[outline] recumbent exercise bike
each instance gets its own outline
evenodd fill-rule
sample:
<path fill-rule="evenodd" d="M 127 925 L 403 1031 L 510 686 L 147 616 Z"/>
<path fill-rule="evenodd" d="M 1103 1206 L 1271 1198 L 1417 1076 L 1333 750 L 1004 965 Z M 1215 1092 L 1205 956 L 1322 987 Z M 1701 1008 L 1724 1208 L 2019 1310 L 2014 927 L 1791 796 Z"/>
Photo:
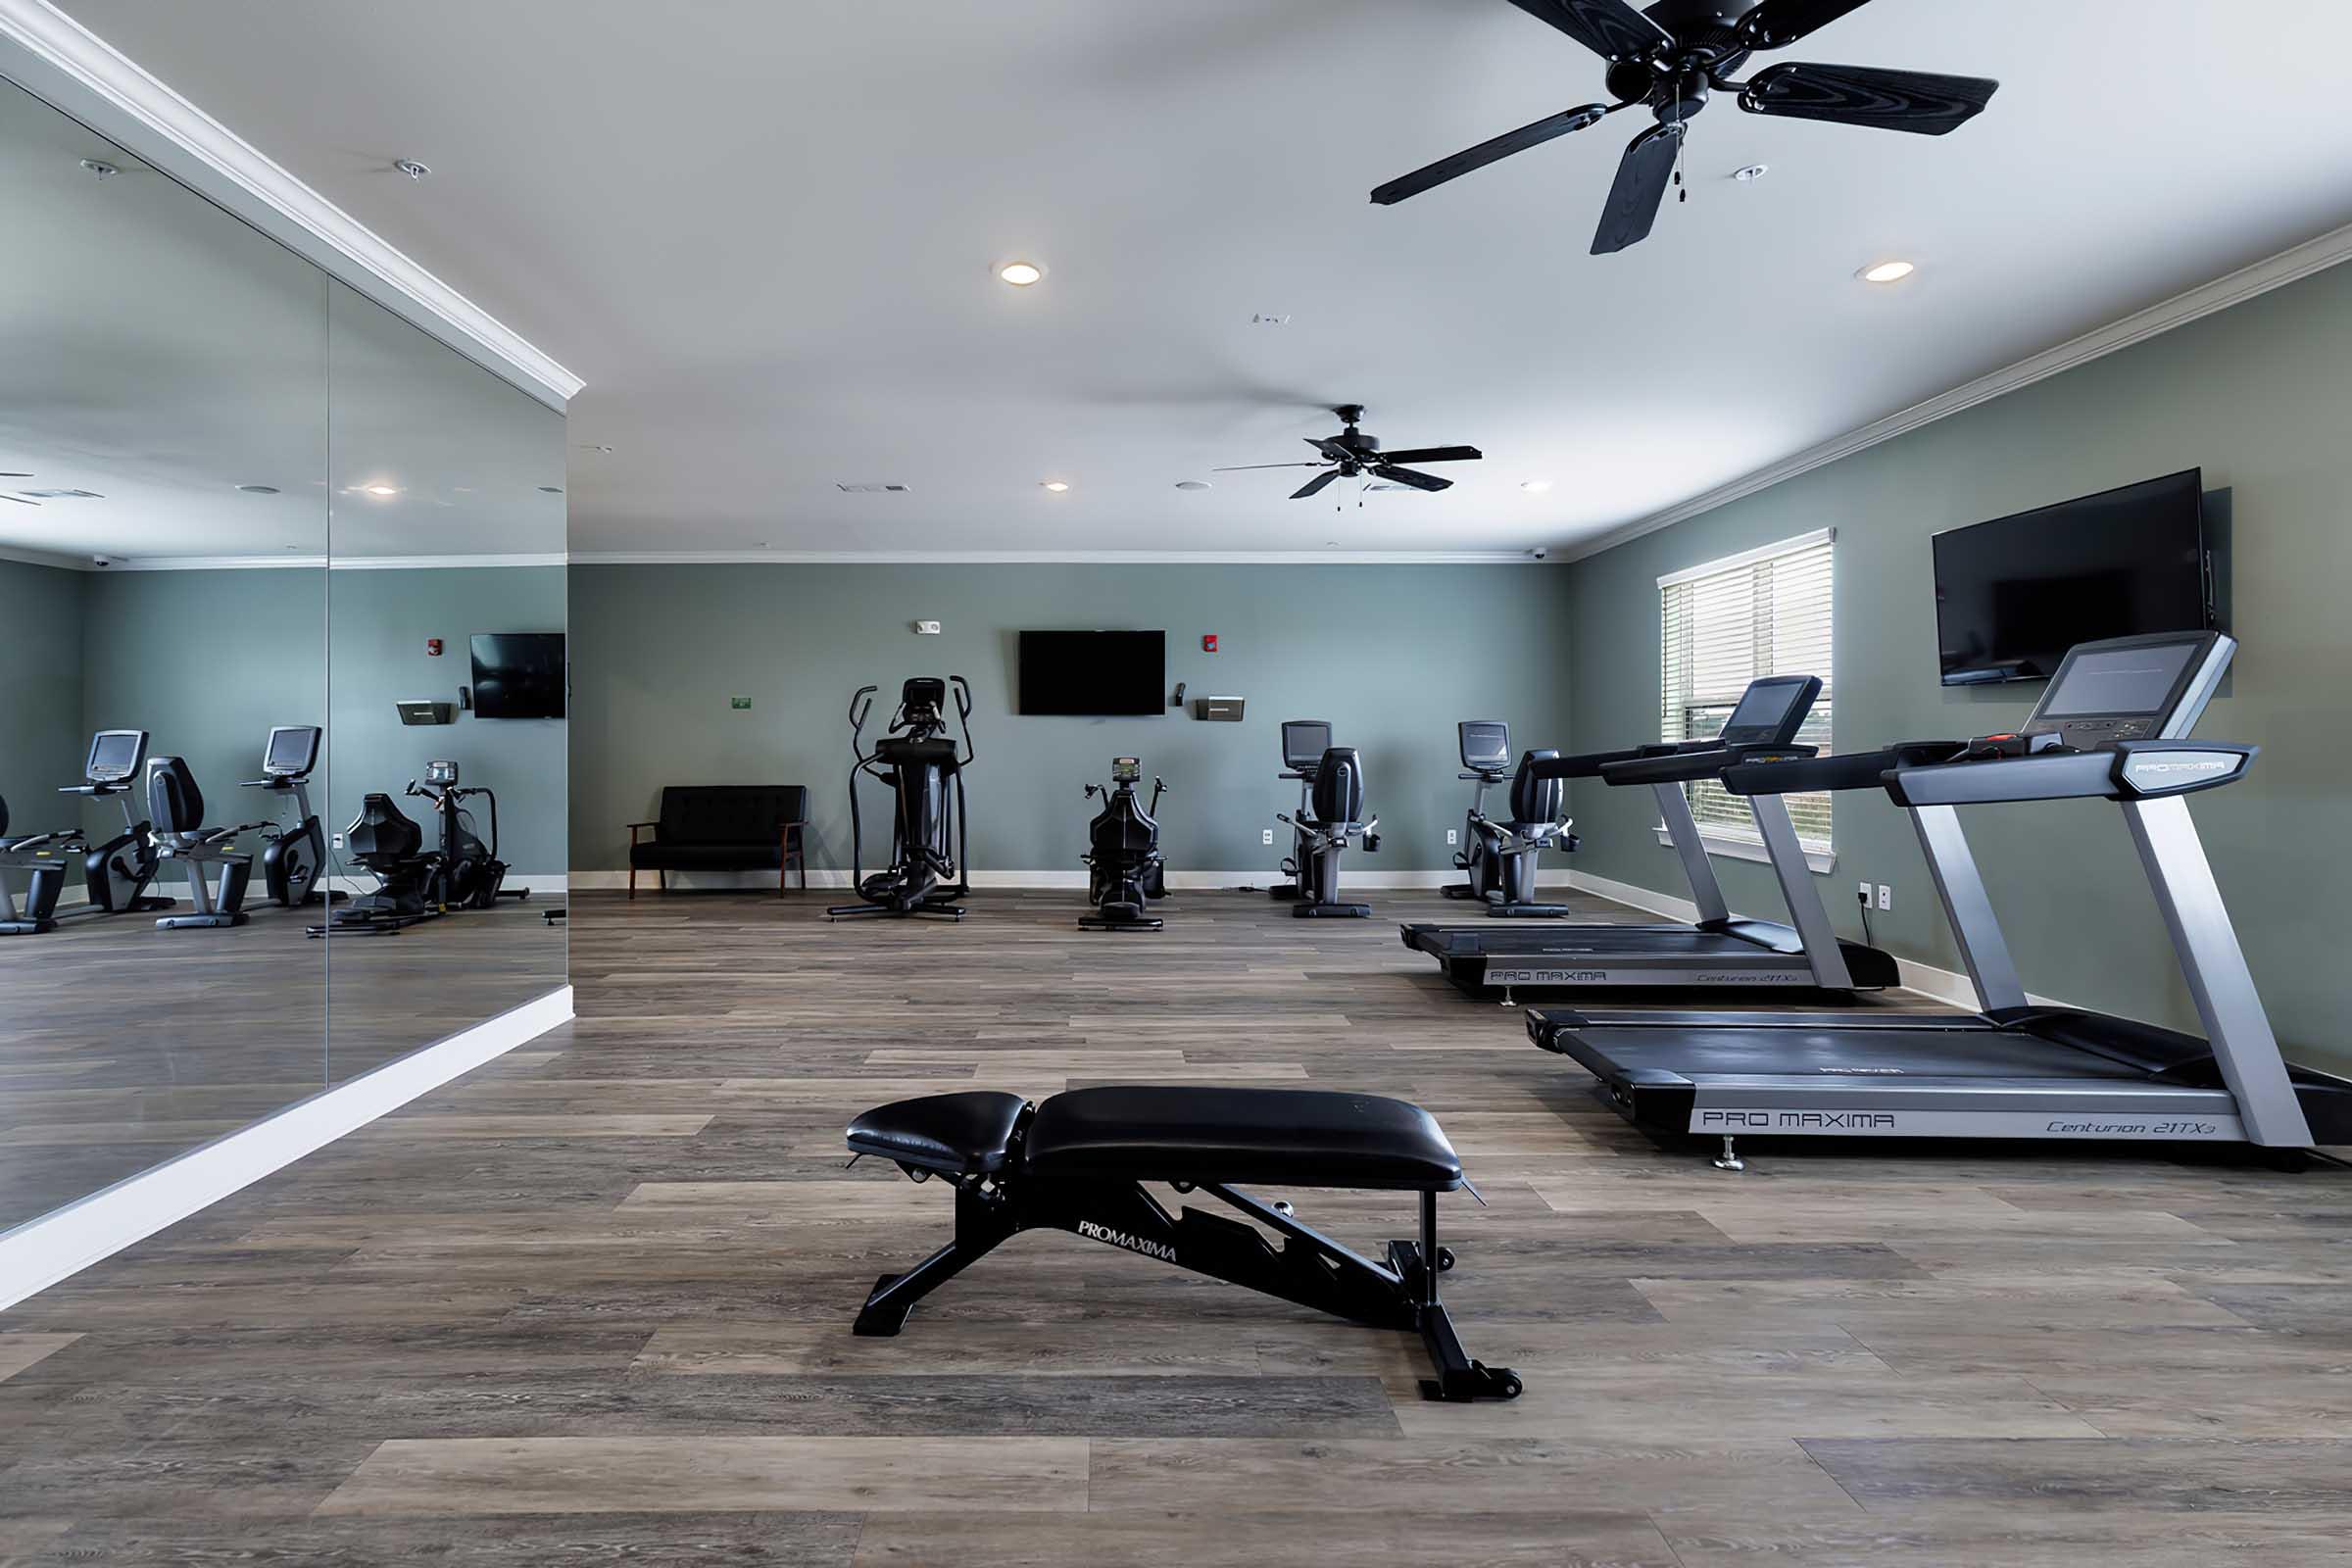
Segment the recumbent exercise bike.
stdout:
<path fill-rule="evenodd" d="M 863 748 L 862 733 L 878 686 L 859 687 L 849 706 L 855 760 L 849 781 L 853 820 L 853 881 L 862 903 L 828 907 L 828 920 L 865 916 L 925 917 L 960 920 L 966 911 L 956 901 L 969 894 L 968 874 L 963 864 L 966 820 L 963 771 L 975 758 L 968 721 L 972 706 L 968 682 L 959 676 L 907 678 L 898 707 L 870 754 Z M 895 806 L 891 863 L 869 876 L 862 872 L 862 821 L 858 786 L 859 775 L 868 773 L 893 792 Z M 962 739 L 960 757 L 944 712 L 951 682 Z"/>
<path fill-rule="evenodd" d="M 1275 818 L 1293 830 L 1293 852 L 1281 866 L 1294 880 L 1268 890 L 1275 899 L 1294 901 L 1294 916 L 1369 918 L 1371 906 L 1339 901 L 1341 856 L 1354 837 L 1366 853 L 1378 851 L 1377 816 L 1364 818 L 1364 774 L 1357 748 L 1329 745 L 1330 725 L 1322 721 L 1293 720 L 1282 725 L 1286 770 L 1281 777 L 1301 782 L 1301 800 L 1297 815 L 1278 813 Z"/>
<path fill-rule="evenodd" d="M 1573 912 L 1566 906 L 1537 902 L 1536 889 L 1538 861 L 1546 847 L 1573 854 L 1580 842 L 1567 828 L 1564 782 L 1557 750 L 1533 750 L 1522 755 L 1515 773 L 1505 775 L 1512 750 L 1506 721 L 1461 720 L 1457 726 L 1462 772 L 1456 776 L 1473 784 L 1472 802 L 1464 820 L 1463 847 L 1453 858 L 1454 866 L 1467 872 L 1466 882 L 1442 889 L 1446 898 L 1482 902 L 1490 916 L 1557 918 Z M 1506 820 L 1496 820 L 1485 811 L 1485 795 L 1509 778 L 1509 812 Z"/>
<path fill-rule="evenodd" d="M 1165 898 L 1164 861 L 1158 847 L 1157 808 L 1167 786 L 1157 776 L 1149 808 L 1137 804 L 1136 786 L 1140 779 L 1140 759 L 1129 757 L 1114 758 L 1109 785 L 1086 784 L 1085 797 L 1103 796 L 1104 806 L 1089 826 L 1090 851 L 1081 858 L 1090 869 L 1089 900 L 1098 912 L 1078 917 L 1080 928 L 1096 930 L 1159 930 L 1165 922 L 1148 911 L 1149 901 Z"/>

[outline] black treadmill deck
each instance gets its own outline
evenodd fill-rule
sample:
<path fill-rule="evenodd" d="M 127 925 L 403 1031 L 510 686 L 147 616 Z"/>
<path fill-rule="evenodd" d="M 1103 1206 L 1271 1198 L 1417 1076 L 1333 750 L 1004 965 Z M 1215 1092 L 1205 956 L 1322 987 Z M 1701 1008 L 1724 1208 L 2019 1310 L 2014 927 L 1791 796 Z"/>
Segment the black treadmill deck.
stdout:
<path fill-rule="evenodd" d="M 1446 979 L 1473 993 L 1503 989 L 1703 989 L 1756 987 L 1819 989 L 1797 933 L 1786 924 L 1736 919 L 1719 926 L 1672 924 L 1479 925 L 1403 924 L 1398 930 L 1404 945 L 1436 956 Z M 1895 961 L 1880 950 L 1841 940 L 1838 945 L 1857 989 L 1879 989 L 1898 983 Z"/>

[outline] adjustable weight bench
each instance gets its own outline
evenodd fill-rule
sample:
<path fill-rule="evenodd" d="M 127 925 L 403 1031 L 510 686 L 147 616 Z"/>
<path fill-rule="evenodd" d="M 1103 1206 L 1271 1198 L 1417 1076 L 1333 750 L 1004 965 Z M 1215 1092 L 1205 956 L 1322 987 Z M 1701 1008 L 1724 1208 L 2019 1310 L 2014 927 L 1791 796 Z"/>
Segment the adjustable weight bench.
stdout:
<path fill-rule="evenodd" d="M 880 1277 L 854 1324 L 858 1336 L 895 1336 L 918 1300 L 1020 1231 L 1050 1226 L 1374 1327 L 1418 1330 L 1439 1375 L 1421 1382 L 1425 1398 L 1517 1397 L 1523 1385 L 1508 1368 L 1490 1368 L 1465 1354 L 1440 1296 L 1438 1278 L 1454 1260 L 1436 1239 L 1437 1195 L 1468 1187 L 1458 1157 L 1433 1116 L 1416 1105 L 1391 1099 L 1325 1091 L 1122 1086 L 1070 1090 L 1033 1105 L 1015 1094 L 960 1092 L 897 1102 L 858 1116 L 846 1133 L 853 1152 L 892 1160 L 918 1183 L 938 1175 L 956 1187 L 954 1239 L 913 1269 Z M 1367 1258 L 1296 1220 L 1287 1202 L 1266 1203 L 1233 1189 L 1239 1183 L 1419 1192 L 1420 1239 L 1390 1242 L 1383 1261 Z M 1283 1239 L 1276 1247 L 1254 1225 L 1188 1206 L 1173 1215 L 1144 1188 L 1146 1181 L 1211 1195 Z"/>

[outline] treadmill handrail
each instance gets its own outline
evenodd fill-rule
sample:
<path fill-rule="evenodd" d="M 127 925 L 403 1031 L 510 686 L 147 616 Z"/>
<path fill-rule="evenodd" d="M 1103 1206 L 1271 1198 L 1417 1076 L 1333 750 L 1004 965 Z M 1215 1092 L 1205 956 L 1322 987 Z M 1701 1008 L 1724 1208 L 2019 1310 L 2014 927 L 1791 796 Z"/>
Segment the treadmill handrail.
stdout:
<path fill-rule="evenodd" d="M 1730 793 L 1745 796 L 1793 794 L 1884 788 L 1887 772 L 1899 767 L 1921 765 L 1947 760 L 1965 748 L 1965 741 L 1919 741 L 1869 751 L 1809 758 L 1762 759 L 1738 764 L 1726 770 L 1722 782 Z"/>
<path fill-rule="evenodd" d="M 1725 746 L 1713 745 L 1705 749 L 1613 762 L 1601 766 L 1598 776 L 1612 787 L 1640 786 L 1689 782 L 1720 776 L 1727 769 L 1751 760 L 1761 761 L 1813 756 L 1816 748 L 1790 745 Z"/>
<path fill-rule="evenodd" d="M 1719 749 L 1720 744 L 1714 737 L 1701 740 L 1679 742 L 1653 742 L 1630 748 L 1554 758 L 1524 764 L 1534 777 L 1541 779 L 1565 779 L 1598 777 L 1602 767 L 1612 763 L 1693 751 Z"/>

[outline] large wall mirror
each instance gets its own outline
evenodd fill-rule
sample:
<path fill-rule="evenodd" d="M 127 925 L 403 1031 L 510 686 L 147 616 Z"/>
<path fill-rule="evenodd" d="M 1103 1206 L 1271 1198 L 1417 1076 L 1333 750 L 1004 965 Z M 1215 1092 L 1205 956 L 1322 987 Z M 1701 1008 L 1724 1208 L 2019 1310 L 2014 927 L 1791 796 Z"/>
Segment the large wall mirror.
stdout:
<path fill-rule="evenodd" d="M 564 984 L 564 438 L 563 417 L 15 84 L 0 83 L 0 1231 L 40 1216 Z"/>

